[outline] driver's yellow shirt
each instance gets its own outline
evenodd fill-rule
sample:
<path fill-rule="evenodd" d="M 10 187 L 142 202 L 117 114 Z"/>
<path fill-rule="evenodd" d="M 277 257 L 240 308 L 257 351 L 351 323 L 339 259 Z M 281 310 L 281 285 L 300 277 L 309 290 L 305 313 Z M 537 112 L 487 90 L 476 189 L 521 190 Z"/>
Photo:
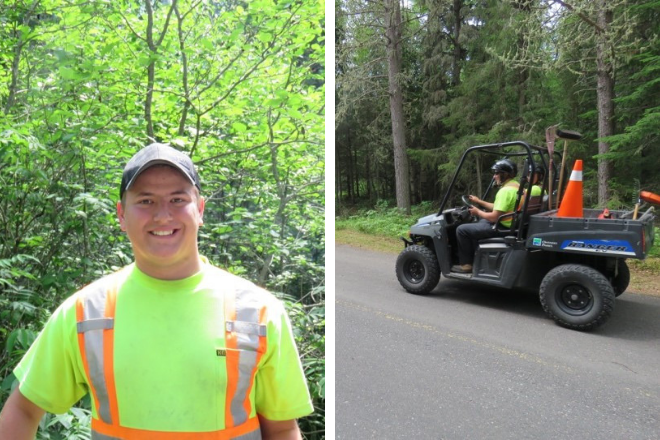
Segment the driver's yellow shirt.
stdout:
<path fill-rule="evenodd" d="M 519 185 L 517 181 L 511 180 L 504 185 L 504 186 L 500 188 L 495 197 L 493 208 L 494 211 L 500 211 L 504 213 L 512 212 L 514 209 Z M 510 227 L 512 223 L 512 219 L 510 218 L 499 222 L 506 227 Z"/>

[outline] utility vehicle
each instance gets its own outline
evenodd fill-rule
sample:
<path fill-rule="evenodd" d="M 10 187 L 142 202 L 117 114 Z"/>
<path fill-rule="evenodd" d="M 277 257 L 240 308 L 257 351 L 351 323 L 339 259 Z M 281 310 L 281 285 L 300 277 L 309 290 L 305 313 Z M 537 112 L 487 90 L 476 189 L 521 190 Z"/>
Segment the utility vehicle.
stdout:
<path fill-rule="evenodd" d="M 603 210 L 585 209 L 582 218 L 558 217 L 556 193 L 547 188 L 561 189 L 557 183 L 557 165 L 561 160 L 561 155 L 521 141 L 470 147 L 463 155 L 437 213 L 421 218 L 410 230 L 409 239 L 402 238 L 406 246 L 396 261 L 396 275 L 403 288 L 413 294 L 428 294 L 436 288 L 441 276 L 509 289 L 531 290 L 538 293 L 544 311 L 560 325 L 574 330 L 591 330 L 605 323 L 614 312 L 615 298 L 626 290 L 631 276 L 625 259 L 644 259 L 653 243 L 654 208 L 650 208 L 633 220 L 633 211 L 609 210 L 609 218 L 602 218 Z M 475 254 L 472 274 L 451 272 L 452 265 L 458 264 L 456 229 L 461 223 L 475 221 L 468 212 L 469 199 L 463 192 L 479 193 L 482 175 L 485 188 L 480 199 L 492 201 L 495 193 L 494 182 L 485 185 L 492 175 L 488 171 L 495 160 L 507 158 L 517 163 L 519 186 L 515 212 L 503 215 L 512 217 L 511 227 L 504 229 L 498 221 L 496 237 L 480 241 Z M 543 196 L 532 196 L 530 177 L 541 164 L 550 171 L 543 179 Z M 458 176 L 466 172 L 472 179 L 471 187 L 457 188 Z"/>

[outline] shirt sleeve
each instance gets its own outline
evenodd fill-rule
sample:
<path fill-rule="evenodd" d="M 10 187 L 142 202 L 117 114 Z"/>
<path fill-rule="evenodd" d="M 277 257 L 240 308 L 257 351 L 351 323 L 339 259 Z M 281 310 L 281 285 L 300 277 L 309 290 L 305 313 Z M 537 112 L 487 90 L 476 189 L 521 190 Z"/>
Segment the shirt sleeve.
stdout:
<path fill-rule="evenodd" d="M 77 347 L 77 340 L 75 326 L 75 300 L 72 296 L 64 302 L 53 314 L 27 352 L 14 370 L 14 374 L 20 382 L 19 389 L 25 397 L 46 411 L 53 413 L 64 413 L 88 392 Z"/>
<path fill-rule="evenodd" d="M 268 345 L 262 364 L 257 373 L 255 380 L 256 396 L 256 412 L 270 420 L 288 420 L 300 418 L 313 412 L 313 407 L 300 359 L 293 336 L 290 322 L 282 303 L 278 301 L 273 301 L 268 310 L 269 319 L 268 328 Z"/>

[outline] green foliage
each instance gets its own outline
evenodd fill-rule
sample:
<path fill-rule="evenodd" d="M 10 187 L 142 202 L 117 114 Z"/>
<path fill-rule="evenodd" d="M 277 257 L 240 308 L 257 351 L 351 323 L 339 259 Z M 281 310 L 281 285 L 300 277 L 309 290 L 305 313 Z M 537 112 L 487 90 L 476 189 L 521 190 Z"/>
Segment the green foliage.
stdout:
<path fill-rule="evenodd" d="M 550 1 L 532 2 L 514 0 L 508 1 L 409 2 L 402 6 L 405 24 L 401 41 L 404 55 L 400 80 L 404 94 L 408 151 L 411 167 L 411 191 L 414 202 L 440 199 L 463 151 L 471 145 L 520 140 L 543 146 L 545 128 L 560 123 L 562 128 L 582 132 L 583 140 L 569 144 L 568 163 L 582 158 L 585 171 L 585 201 L 590 205 L 597 204 L 598 159 L 609 159 L 614 171 L 607 184 L 611 193 L 608 206 L 618 207 L 628 204 L 639 188 L 660 192 L 660 156 L 656 155 L 660 123 L 657 99 L 660 83 L 658 79 L 660 53 L 657 0 L 608 2 L 614 17 L 608 32 L 608 61 L 615 70 L 615 134 L 604 140 L 610 143 L 610 153 L 598 157 L 597 81 L 594 25 L 600 3 L 578 0 L 571 3 L 573 10 Z M 336 159 L 336 197 L 339 205 L 355 206 L 393 197 L 396 189 L 387 88 L 387 68 L 382 33 L 384 14 L 381 5 L 348 0 L 336 3 L 337 42 L 335 155 Z M 469 175 L 458 184 L 469 186 Z"/>
<path fill-rule="evenodd" d="M 317 346 L 325 327 L 317 322 L 324 306 L 324 46 L 322 2 L 308 1 L 279 2 L 270 0 L 219 3 L 182 0 L 175 2 L 93 2 L 8 0 L 0 4 L 0 125 L 0 298 L 0 405 L 16 382 L 10 373 L 53 310 L 69 295 L 91 281 L 132 261 L 130 243 L 120 230 L 115 213 L 121 169 L 132 153 L 154 140 L 168 142 L 191 155 L 198 166 L 207 203 L 199 248 L 211 261 L 272 290 L 285 293 L 314 324 L 299 317 L 293 322 L 306 328 L 300 344 Z M 41 423 L 40 438 L 84 438 L 87 413 L 76 410 Z M 306 350 L 303 359 L 310 384 L 318 387 L 324 378 L 322 350 Z M 324 413 L 318 412 L 306 420 L 307 438 L 323 438 Z M 316 389 L 314 404 L 323 409 L 323 394 Z"/>
<path fill-rule="evenodd" d="M 375 208 L 371 209 L 367 208 L 359 209 L 354 212 L 347 213 L 335 219 L 335 225 L 336 229 L 350 229 L 365 233 L 382 236 L 395 237 L 407 236 L 410 226 L 416 222 L 418 218 L 433 213 L 435 208 L 428 201 L 412 207 L 412 215 L 407 215 L 399 209 L 395 207 L 390 207 L 388 202 L 382 200 L 377 203 Z"/>
<path fill-rule="evenodd" d="M 40 423 L 40 429 L 37 436 L 37 440 L 87 440 L 91 439 L 91 410 L 80 408 L 72 408 L 68 413 L 58 415 L 47 413 Z"/>
<path fill-rule="evenodd" d="M 294 328 L 294 336 L 301 355 L 303 368 L 308 379 L 308 385 L 314 404 L 314 415 L 300 419 L 299 424 L 308 439 L 323 438 L 325 430 L 325 336 L 325 312 L 324 291 L 321 287 L 310 292 L 312 305 L 305 306 L 290 296 L 284 296 L 290 318 Z"/>

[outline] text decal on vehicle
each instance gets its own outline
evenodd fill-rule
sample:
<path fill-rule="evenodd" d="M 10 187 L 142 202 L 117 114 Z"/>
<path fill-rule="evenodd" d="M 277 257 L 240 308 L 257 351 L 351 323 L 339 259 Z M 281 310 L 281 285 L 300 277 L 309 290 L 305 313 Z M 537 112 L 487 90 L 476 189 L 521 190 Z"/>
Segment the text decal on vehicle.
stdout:
<path fill-rule="evenodd" d="M 621 240 L 567 240 L 562 243 L 561 249 L 594 253 L 599 253 L 634 256 L 635 252 L 629 242 Z"/>

